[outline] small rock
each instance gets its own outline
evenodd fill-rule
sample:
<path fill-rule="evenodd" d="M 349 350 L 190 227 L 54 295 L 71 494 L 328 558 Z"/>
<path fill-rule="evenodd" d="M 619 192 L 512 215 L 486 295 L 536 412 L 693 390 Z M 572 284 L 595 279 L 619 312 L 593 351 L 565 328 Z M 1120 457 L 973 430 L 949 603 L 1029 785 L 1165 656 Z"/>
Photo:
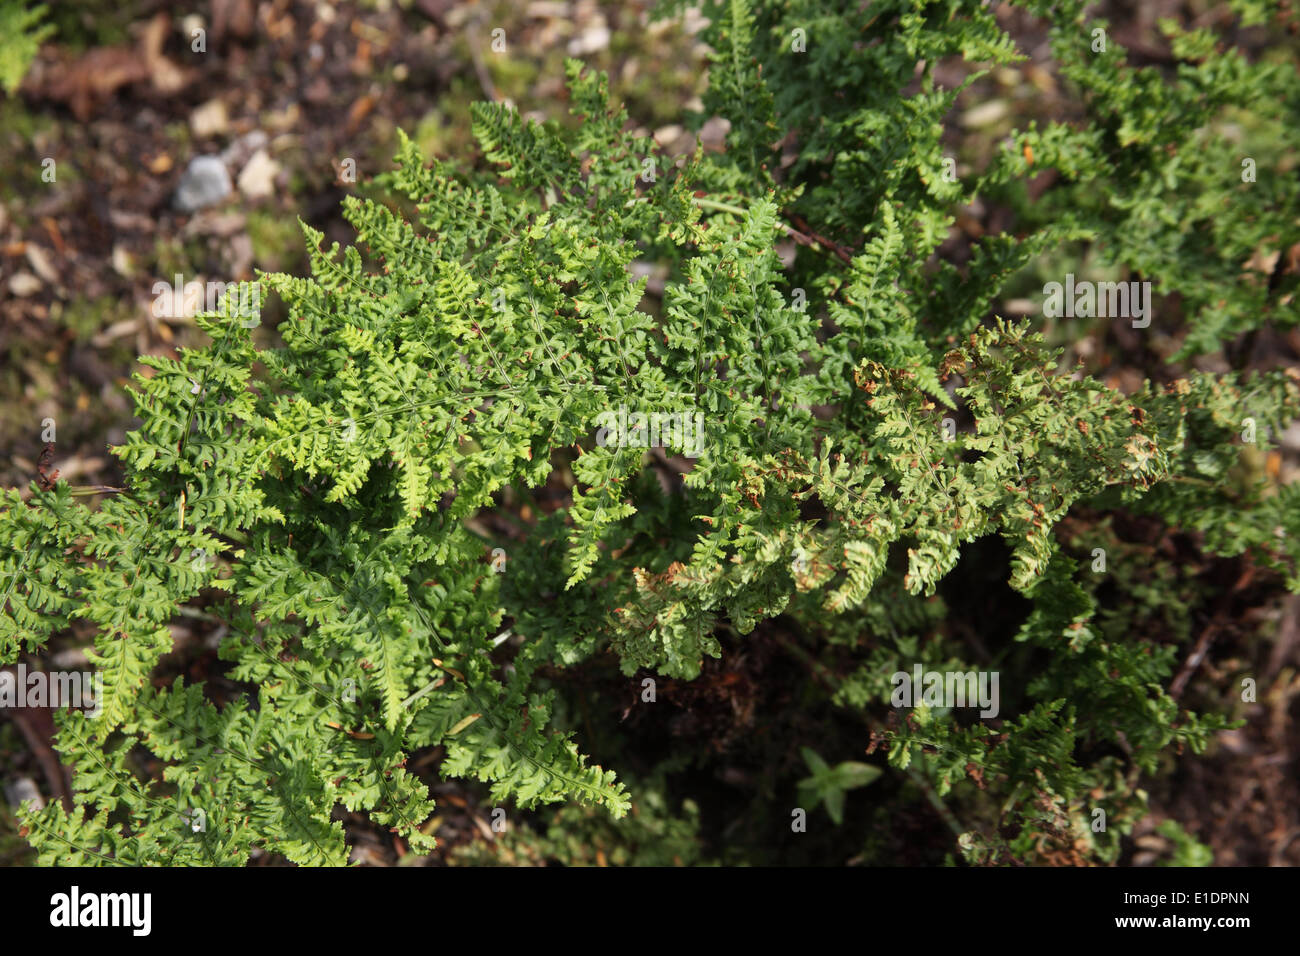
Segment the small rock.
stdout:
<path fill-rule="evenodd" d="M 200 138 L 214 136 L 225 133 L 229 126 L 229 119 L 226 105 L 222 99 L 212 99 L 196 108 L 190 115 L 190 125 L 195 136 Z"/>
<path fill-rule="evenodd" d="M 226 238 L 236 235 L 246 228 L 247 216 L 240 212 L 223 212 L 209 211 L 194 216 L 181 231 L 181 235 L 186 238 L 197 235 L 208 235 Z"/>
<path fill-rule="evenodd" d="M 730 121 L 723 117 L 714 116 L 709 118 L 702 126 L 698 135 L 700 141 L 706 150 L 722 150 L 724 146 L 731 127 Z"/>
<path fill-rule="evenodd" d="M 982 104 L 966 111 L 961 118 L 962 123 L 966 128 L 977 129 L 994 125 L 1008 115 L 1008 104 L 1002 100 L 993 100 Z"/>
<path fill-rule="evenodd" d="M 1031 299 L 1025 298 L 1017 298 L 1004 301 L 1004 314 L 1031 315 L 1037 315 L 1040 310 L 1038 303 Z"/>
<path fill-rule="evenodd" d="M 109 209 L 109 220 L 114 228 L 122 232 L 133 232 L 149 234 L 156 228 L 156 222 L 148 216 L 124 210 Z"/>
<path fill-rule="evenodd" d="M 182 212 L 192 212 L 219 202 L 232 192 L 232 187 L 229 173 L 220 159 L 214 156 L 200 156 L 191 161 L 182 177 L 175 196 L 175 204 Z"/>
<path fill-rule="evenodd" d="M 79 670 L 88 667 L 88 660 L 82 648 L 68 648 L 55 653 L 51 657 L 51 662 L 57 670 Z"/>
<path fill-rule="evenodd" d="M 1290 424 L 1286 430 L 1279 437 L 1279 442 L 1284 449 L 1294 452 L 1300 451 L 1300 420 Z"/>
<path fill-rule="evenodd" d="M 683 127 L 676 124 L 662 127 L 654 132 L 654 139 L 657 145 L 662 148 L 675 143 L 679 139 L 684 135 L 685 131 Z"/>
<path fill-rule="evenodd" d="M 135 271 L 133 260 L 129 251 L 122 244 L 114 244 L 111 255 L 111 264 L 114 271 L 119 275 L 125 278 L 131 278 Z"/>
<path fill-rule="evenodd" d="M 27 242 L 25 251 L 26 257 L 32 268 L 39 277 L 47 283 L 53 284 L 57 283 L 58 275 L 51 263 L 48 255 L 44 249 L 38 245 Z"/>
<path fill-rule="evenodd" d="M 555 0 L 536 0 L 536 2 L 530 2 L 526 10 L 526 16 L 532 19 L 569 19 L 571 14 L 568 3 Z"/>
<path fill-rule="evenodd" d="M 32 801 L 31 805 L 32 809 L 39 810 L 44 808 L 44 801 L 34 781 L 29 777 L 21 777 L 5 784 L 4 789 L 6 797 L 11 806 L 18 807 L 25 801 Z"/>
<path fill-rule="evenodd" d="M 254 253 L 250 236 L 246 233 L 241 233 L 230 237 L 227 259 L 229 267 L 229 274 L 233 277 L 251 276 L 254 259 Z"/>
<path fill-rule="evenodd" d="M 24 298 L 34 294 L 41 289 L 41 282 L 31 273 L 21 271 L 12 276 L 9 281 L 9 290 L 15 297 Z"/>
<path fill-rule="evenodd" d="M 219 157 L 230 168 L 242 168 L 256 151 L 265 147 L 269 141 L 267 133 L 259 128 L 245 134 L 229 144 Z"/>
<path fill-rule="evenodd" d="M 262 198 L 272 195 L 274 191 L 274 179 L 280 169 L 279 164 L 270 158 L 269 154 L 263 149 L 258 149 L 239 174 L 237 181 L 240 191 L 250 199 Z"/>
<path fill-rule="evenodd" d="M 581 35 L 570 41 L 568 45 L 568 55 L 576 57 L 595 53 L 608 48 L 611 36 L 610 30 L 602 23 L 597 23 L 583 31 Z"/>

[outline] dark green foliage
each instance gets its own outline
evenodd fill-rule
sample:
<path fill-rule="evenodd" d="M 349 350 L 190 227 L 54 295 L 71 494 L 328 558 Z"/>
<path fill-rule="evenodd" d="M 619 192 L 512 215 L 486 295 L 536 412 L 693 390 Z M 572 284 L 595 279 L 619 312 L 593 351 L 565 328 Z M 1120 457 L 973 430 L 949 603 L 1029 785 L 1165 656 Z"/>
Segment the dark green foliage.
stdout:
<path fill-rule="evenodd" d="M 1085 543 L 1062 543 L 1057 526 L 1076 508 L 1132 511 L 1201 533 L 1211 553 L 1250 553 L 1300 587 L 1296 491 L 1268 495 L 1263 480 L 1237 468 L 1247 418 L 1264 443 L 1300 410 L 1296 374 L 1195 374 L 1129 395 L 1066 369 L 1032 326 L 989 314 L 1017 272 L 1088 241 L 1106 261 L 1181 297 L 1189 350 L 1209 350 L 1254 323 L 1296 321 L 1292 287 L 1242 275 L 1260 245 L 1286 249 L 1296 237 L 1296 179 L 1266 172 L 1291 154 L 1280 120 L 1300 95 L 1294 72 L 1217 50 L 1206 36 L 1171 29 L 1176 75 L 1129 67 L 1118 43 L 1094 57 L 1080 3 L 1027 5 L 1049 23 L 1062 77 L 1079 87 L 1079 117 L 1019 132 L 977 177 L 945 181 L 944 123 L 958 93 L 934 84 L 934 63 L 957 55 L 982 68 L 1020 56 L 983 3 L 733 3 L 713 10 L 710 109 L 733 120 L 727 151 L 670 164 L 607 103 L 605 78 L 569 65 L 574 132 L 526 121 L 500 104 L 474 108 L 487 172 L 458 176 L 402 139 L 395 170 L 380 179 L 394 201 L 346 200 L 360 246 L 339 250 L 306 226 L 312 277 L 264 276 L 287 310 L 274 336 L 226 309 L 199 319 L 212 345 L 146 361 L 134 393 L 141 424 L 116 451 L 128 476 L 125 491 L 89 509 L 64 486 L 7 496 L 0 520 L 0 663 L 39 648 L 78 617 L 91 622 L 105 687 L 102 718 L 62 715 L 58 749 L 76 769 L 76 806 L 24 813 L 42 863 L 243 863 L 259 847 L 306 865 L 347 861 L 338 807 L 360 812 L 427 852 L 431 797 L 404 761 L 415 751 L 445 747 L 440 774 L 489 782 L 491 801 L 527 808 L 569 800 L 545 834 L 520 833 L 506 855 L 594 862 L 571 834 L 586 831 L 621 862 L 704 862 L 658 778 L 635 825 L 592 821 L 590 807 L 621 819 L 638 795 L 579 752 L 560 673 L 614 657 L 621 672 L 689 682 L 736 636 L 781 618 L 799 632 L 819 683 L 804 692 L 858 722 L 853 752 L 788 751 L 787 787 L 842 817 L 846 791 L 884 789 L 858 755 L 882 747 L 899 781 L 938 803 L 959 796 L 972 816 L 955 843 L 972 863 L 1034 857 L 1043 835 L 1088 859 L 1111 860 L 1144 806 L 1132 776 L 1177 746 L 1199 751 L 1225 719 L 1189 713 L 1167 691 L 1179 648 L 1151 644 L 1100 605 Z M 1007 583 L 1029 609 L 1013 639 L 981 660 L 947 628 L 942 585 L 975 542 L 996 534 L 1011 555 Z M 983 723 L 923 705 L 902 720 L 889 707 L 891 673 L 912 669 L 1003 671 L 1001 716 Z M 179 607 L 197 600 L 222 621 L 221 655 L 242 694 L 217 702 L 196 682 L 151 682 Z M 659 485 L 658 461 L 690 450 L 670 440 L 662 453 L 595 441 L 598 417 L 621 408 L 701 419 L 703 451 L 678 484 Z M 1018 233 L 983 236 L 961 268 L 936 254 L 962 206 L 979 195 L 1017 206 Z M 1259 182 L 1242 184 L 1238 151 L 1215 127 L 1229 106 L 1258 123 Z M 657 315 L 630 266 L 646 258 L 671 268 Z M 493 537 L 479 519 L 530 502 L 515 537 Z M 1050 167 L 1060 180 L 1041 203 L 1028 203 L 1022 183 Z M 572 491 L 563 508 L 545 514 L 532 495 L 550 481 Z M 789 831 L 789 809 L 770 793 L 766 822 Z M 1113 543 L 1108 574 L 1126 588 L 1122 546 Z M 1158 596 L 1131 594 L 1136 613 L 1162 613 Z M 1088 829 L 1093 806 L 1111 814 L 1109 831 Z M 792 265 L 779 254 L 791 233 L 802 241 Z M 790 52 L 793 29 L 807 31 L 807 53 Z M 507 550 L 505 574 L 492 573 L 492 548 Z"/>

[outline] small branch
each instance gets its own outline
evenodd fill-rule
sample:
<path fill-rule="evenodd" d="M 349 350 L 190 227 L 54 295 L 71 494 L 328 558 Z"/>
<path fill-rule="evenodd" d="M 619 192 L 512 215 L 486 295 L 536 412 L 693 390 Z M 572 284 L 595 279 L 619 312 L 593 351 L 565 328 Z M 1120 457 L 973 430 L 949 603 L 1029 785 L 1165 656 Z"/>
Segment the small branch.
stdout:
<path fill-rule="evenodd" d="M 476 22 L 471 21 L 467 26 L 467 37 L 470 54 L 473 65 L 484 94 L 490 100 L 495 103 L 503 101 L 496 89 L 479 50 L 479 35 Z"/>
<path fill-rule="evenodd" d="M 843 246 L 813 231 L 803 217 L 792 213 L 789 218 L 797 225 L 811 238 L 832 252 L 844 262 L 850 264 L 853 257 L 853 251 L 849 247 Z"/>
<path fill-rule="evenodd" d="M 418 690 L 406 698 L 401 705 L 403 709 L 409 708 L 413 703 L 446 681 L 446 677 L 441 675 L 434 680 L 427 683 Z"/>
<path fill-rule="evenodd" d="M 851 251 L 809 230 L 802 232 L 783 222 L 779 224 L 786 235 L 799 244 L 809 247 L 820 246 L 836 256 L 846 263 L 851 263 L 852 259 Z M 747 214 L 747 210 L 734 205 L 704 198 L 694 197 L 693 202 L 702 209 L 724 212 L 743 217 Z M 807 223 L 801 217 L 791 216 L 795 219 L 807 230 Z"/>
<path fill-rule="evenodd" d="M 1173 700 L 1177 701 L 1185 689 L 1188 682 L 1200 665 L 1206 655 L 1213 640 L 1217 635 L 1224 623 L 1221 618 L 1217 617 L 1206 626 L 1192 651 L 1171 684 L 1169 690 L 1169 695 Z"/>
<path fill-rule="evenodd" d="M 65 810 L 71 812 L 73 808 L 70 788 L 63 765 L 49 744 L 49 736 L 32 724 L 33 718 L 20 709 L 13 709 L 9 715 L 13 722 L 17 726 L 27 745 L 40 767 L 55 798 L 59 799 Z"/>
<path fill-rule="evenodd" d="M 956 837 L 960 838 L 965 831 L 955 816 L 943 800 L 934 789 L 926 775 L 920 772 L 914 767 L 909 767 L 908 773 L 920 788 L 936 811 L 953 832 Z"/>
<path fill-rule="evenodd" d="M 1238 593 L 1244 590 L 1253 578 L 1253 565 L 1248 559 L 1238 579 L 1228 592 L 1219 599 L 1212 617 L 1202 632 L 1196 644 L 1170 685 L 1169 696 L 1177 702 L 1188 683 L 1204 659 L 1213 641 L 1226 626 L 1231 619 L 1230 611 L 1232 600 Z"/>
<path fill-rule="evenodd" d="M 708 209 L 726 212 L 741 216 L 747 215 L 747 211 L 740 207 L 734 205 L 697 197 L 696 196 L 693 200 L 696 205 L 703 209 Z"/>

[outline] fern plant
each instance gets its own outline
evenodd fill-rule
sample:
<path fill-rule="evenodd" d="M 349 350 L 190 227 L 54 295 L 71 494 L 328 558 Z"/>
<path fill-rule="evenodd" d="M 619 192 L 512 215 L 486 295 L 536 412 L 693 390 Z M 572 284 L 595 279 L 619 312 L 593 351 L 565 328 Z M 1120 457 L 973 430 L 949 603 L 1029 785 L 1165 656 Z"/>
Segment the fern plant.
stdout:
<path fill-rule="evenodd" d="M 18 89 L 40 46 L 55 30 L 53 25 L 42 22 L 47 11 L 45 4 L 28 5 L 21 0 L 5 0 L 0 5 L 0 84 L 7 96 L 13 96 Z"/>
<path fill-rule="evenodd" d="M 1127 394 L 1068 369 L 1031 324 L 989 314 L 1021 268 L 1084 241 L 1182 299 L 1196 349 L 1263 317 L 1293 322 L 1291 289 L 1241 280 L 1241 264 L 1263 237 L 1295 233 L 1294 186 L 1247 190 L 1209 171 L 1228 147 L 1174 163 L 1223 103 L 1265 110 L 1296 95 L 1295 76 L 1214 51 L 1201 34 L 1175 36 L 1188 65 L 1174 82 L 1124 67 L 1120 52 L 1084 65 L 1080 3 L 1026 6 L 1050 22 L 1064 73 L 1088 90 L 1080 122 L 1024 131 L 971 182 L 945 183 L 940 132 L 957 93 L 935 89 L 931 65 L 942 56 L 1009 64 L 1017 50 L 982 4 L 898 2 L 857 4 L 733 2 L 713 7 L 710 109 L 732 118 L 728 150 L 670 162 L 609 103 L 607 78 L 568 63 L 571 124 L 535 124 L 499 103 L 473 109 L 485 170 L 466 174 L 424 157 L 405 135 L 378 198 L 344 201 L 359 244 L 342 250 L 305 225 L 311 277 L 262 276 L 286 314 L 272 334 L 228 304 L 197 319 L 211 344 L 144 360 L 132 392 L 140 424 L 117 448 L 125 485 L 94 497 L 59 482 L 6 493 L 0 520 L 0 663 L 35 652 L 78 619 L 93 626 L 102 714 L 61 713 L 57 749 L 76 770 L 74 806 L 24 810 L 25 831 L 44 864 L 242 864 L 259 848 L 311 866 L 348 860 L 339 808 L 365 814 L 419 851 L 432 850 L 430 791 L 405 765 L 411 753 L 444 747 L 440 774 L 486 782 L 493 803 L 582 803 L 620 819 L 636 796 L 578 749 L 553 676 L 612 653 L 623 671 L 691 681 L 730 631 L 742 635 L 781 615 L 812 636 L 819 693 L 861 722 L 859 741 L 937 802 L 991 789 L 1004 809 L 995 823 L 956 827 L 960 850 L 974 863 L 1034 857 L 1044 838 L 1107 861 L 1143 809 L 1130 770 L 1151 771 L 1169 748 L 1202 749 L 1224 718 L 1185 711 L 1165 688 L 1177 648 L 1146 643 L 1100 615 L 1095 583 L 1057 527 L 1076 508 L 1147 513 L 1202 533 L 1210 551 L 1252 554 L 1300 588 L 1294 485 L 1278 494 L 1237 468 L 1247 419 L 1265 442 L 1300 411 L 1300 375 L 1199 373 Z M 1002 661 L 1017 671 L 998 721 L 972 724 L 923 706 L 901 721 L 888 709 L 890 674 L 901 669 L 971 670 L 970 649 L 939 633 L 942 582 L 972 543 L 996 534 L 1011 553 L 1009 584 L 1031 608 Z M 1026 234 L 985 236 L 962 270 L 935 254 L 961 206 L 981 191 L 1014 198 L 1030 164 L 1061 173 L 1060 200 L 1025 207 Z M 228 690 L 154 678 L 173 643 L 169 622 L 187 604 L 219 622 Z M 638 440 L 597 441 L 597 420 L 616 409 L 703 422 L 703 454 L 662 484 L 664 462 L 688 451 L 678 429 L 653 454 Z M 648 259 L 671 268 L 657 315 L 632 265 Z M 1204 232 L 1226 196 L 1245 231 Z M 505 509 L 526 516 L 504 537 L 480 519 Z M 1087 810 L 1099 800 L 1111 809 L 1111 831 L 1090 831 Z M 790 53 L 785 42 L 795 25 L 809 32 L 807 54 Z M 539 487 L 567 488 L 562 507 L 543 507 Z M 1160 109 L 1126 111 L 1139 89 Z M 782 167 L 781 142 L 798 142 L 798 159 Z M 1192 255 L 1177 251 L 1193 232 L 1206 240 Z M 903 93 L 921 59 L 917 92 Z"/>

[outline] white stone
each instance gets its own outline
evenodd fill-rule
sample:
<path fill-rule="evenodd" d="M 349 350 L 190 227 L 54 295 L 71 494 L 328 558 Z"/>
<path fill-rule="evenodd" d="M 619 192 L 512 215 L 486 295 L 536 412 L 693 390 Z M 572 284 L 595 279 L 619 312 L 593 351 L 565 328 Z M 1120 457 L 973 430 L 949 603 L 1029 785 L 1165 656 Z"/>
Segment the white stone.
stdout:
<path fill-rule="evenodd" d="M 192 160 L 181 178 L 175 197 L 176 207 L 185 212 L 191 212 L 218 203 L 233 191 L 229 173 L 220 159 L 214 156 L 200 156 Z"/>
<path fill-rule="evenodd" d="M 237 182 L 240 191 L 248 198 L 262 198 L 272 195 L 274 191 L 274 179 L 280 170 L 279 164 L 271 158 L 265 149 L 259 149 L 250 159 L 238 176 Z"/>

